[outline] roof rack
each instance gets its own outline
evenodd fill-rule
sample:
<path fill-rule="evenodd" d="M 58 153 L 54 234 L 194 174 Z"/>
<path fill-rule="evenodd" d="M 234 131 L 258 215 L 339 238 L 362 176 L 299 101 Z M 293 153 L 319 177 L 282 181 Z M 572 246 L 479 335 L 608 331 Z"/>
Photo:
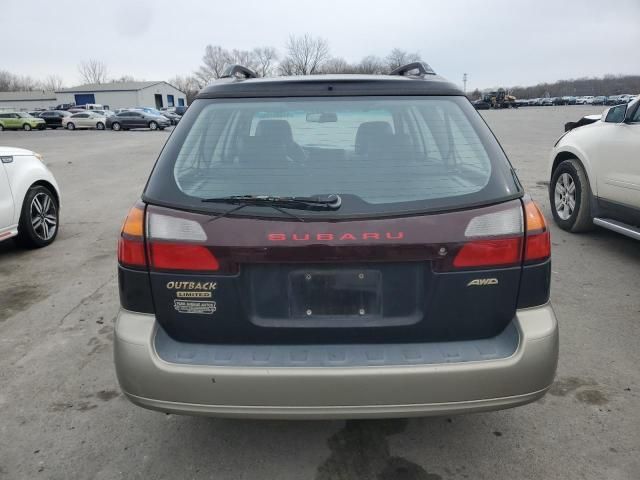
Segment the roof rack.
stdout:
<path fill-rule="evenodd" d="M 389 73 L 389 75 L 406 76 L 418 76 L 422 77 L 428 74 L 435 75 L 434 71 L 427 63 L 423 62 L 414 62 L 398 67 Z M 409 73 L 417 70 L 418 74 L 416 75 Z"/>
<path fill-rule="evenodd" d="M 226 67 L 223 73 L 220 78 L 230 78 L 239 76 L 243 76 L 245 78 L 258 78 L 257 73 L 251 69 L 242 65 L 236 64 L 231 64 Z"/>

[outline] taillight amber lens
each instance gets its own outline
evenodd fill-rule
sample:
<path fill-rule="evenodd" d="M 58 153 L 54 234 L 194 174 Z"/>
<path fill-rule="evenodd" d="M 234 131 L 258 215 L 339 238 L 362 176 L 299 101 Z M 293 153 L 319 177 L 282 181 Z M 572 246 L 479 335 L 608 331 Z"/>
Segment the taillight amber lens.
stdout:
<path fill-rule="evenodd" d="M 543 215 L 538 206 L 530 199 L 526 199 L 524 208 L 525 212 L 525 228 L 526 230 L 524 262 L 545 260 L 551 256 L 551 246 L 550 233 Z"/>
<path fill-rule="evenodd" d="M 118 244 L 118 260 L 120 264 L 124 266 L 137 268 L 146 267 L 147 265 L 144 243 L 144 220 L 145 214 L 144 209 L 144 205 L 138 203 L 131 208 L 124 222 Z"/>

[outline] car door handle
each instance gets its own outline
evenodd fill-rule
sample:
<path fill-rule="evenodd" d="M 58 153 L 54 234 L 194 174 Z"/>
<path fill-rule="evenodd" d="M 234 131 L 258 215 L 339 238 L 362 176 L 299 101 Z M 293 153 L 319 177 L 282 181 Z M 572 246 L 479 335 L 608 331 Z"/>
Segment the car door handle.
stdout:
<path fill-rule="evenodd" d="M 1 162 L 6 164 L 14 162 L 13 161 L 13 157 L 11 156 L 2 156 L 0 159 Z"/>

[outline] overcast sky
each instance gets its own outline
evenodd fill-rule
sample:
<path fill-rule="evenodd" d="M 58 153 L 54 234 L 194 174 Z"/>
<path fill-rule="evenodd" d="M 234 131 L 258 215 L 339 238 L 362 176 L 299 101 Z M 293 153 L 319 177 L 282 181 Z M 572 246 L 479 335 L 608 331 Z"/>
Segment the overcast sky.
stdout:
<path fill-rule="evenodd" d="M 640 0 L 503 0 L 429 0 L 261 0 L 190 1 L 186 0 L 54 0 L 0 0 L 3 39 L 0 43 L 0 70 L 41 78 L 54 73 L 61 76 L 68 87 L 80 82 L 76 67 L 80 61 L 93 58 L 106 62 L 111 77 L 129 75 L 146 80 L 165 80 L 177 74 L 189 74 L 198 67 L 206 44 L 220 45 L 226 48 L 250 49 L 256 46 L 274 46 L 282 53 L 288 35 L 307 33 L 328 39 L 332 54 L 355 62 L 369 54 L 384 55 L 393 47 L 416 51 L 439 73 L 460 84 L 463 72 L 469 72 L 468 90 L 496 86 L 530 85 L 543 81 L 610 74 L 639 74 Z"/>

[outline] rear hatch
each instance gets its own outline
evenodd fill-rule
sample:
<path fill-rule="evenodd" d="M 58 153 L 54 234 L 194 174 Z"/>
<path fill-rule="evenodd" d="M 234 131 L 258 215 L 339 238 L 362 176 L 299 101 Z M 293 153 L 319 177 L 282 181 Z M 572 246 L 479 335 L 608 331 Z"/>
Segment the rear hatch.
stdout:
<path fill-rule="evenodd" d="M 259 344 L 365 343 L 422 342 L 486 338 L 497 335 L 515 318 L 524 263 L 546 261 L 545 251 L 536 247 L 535 235 L 549 236 L 542 224 L 529 227 L 519 185 L 498 144 L 465 98 L 384 98 L 368 97 L 318 101 L 312 98 L 271 101 L 198 101 L 192 105 L 164 150 L 146 189 L 139 215 L 144 219 L 144 240 L 123 236 L 124 241 L 138 241 L 151 289 L 153 310 L 160 325 L 175 339 L 188 342 Z M 319 211 L 277 203 L 282 195 L 318 198 L 329 193 L 341 196 L 341 208 Z M 271 195 L 259 205 L 242 201 L 241 195 Z M 140 268 L 135 263 L 120 259 L 124 268 Z"/>
<path fill-rule="evenodd" d="M 517 302 L 524 242 L 521 200 L 514 200 L 495 206 L 450 213 L 394 219 L 333 223 L 221 218 L 213 221 L 207 216 L 152 206 L 148 207 L 148 245 L 153 297 L 157 319 L 170 335 L 179 340 L 220 343 L 348 343 L 397 342 L 479 338 L 497 335 L 513 319 Z"/>

